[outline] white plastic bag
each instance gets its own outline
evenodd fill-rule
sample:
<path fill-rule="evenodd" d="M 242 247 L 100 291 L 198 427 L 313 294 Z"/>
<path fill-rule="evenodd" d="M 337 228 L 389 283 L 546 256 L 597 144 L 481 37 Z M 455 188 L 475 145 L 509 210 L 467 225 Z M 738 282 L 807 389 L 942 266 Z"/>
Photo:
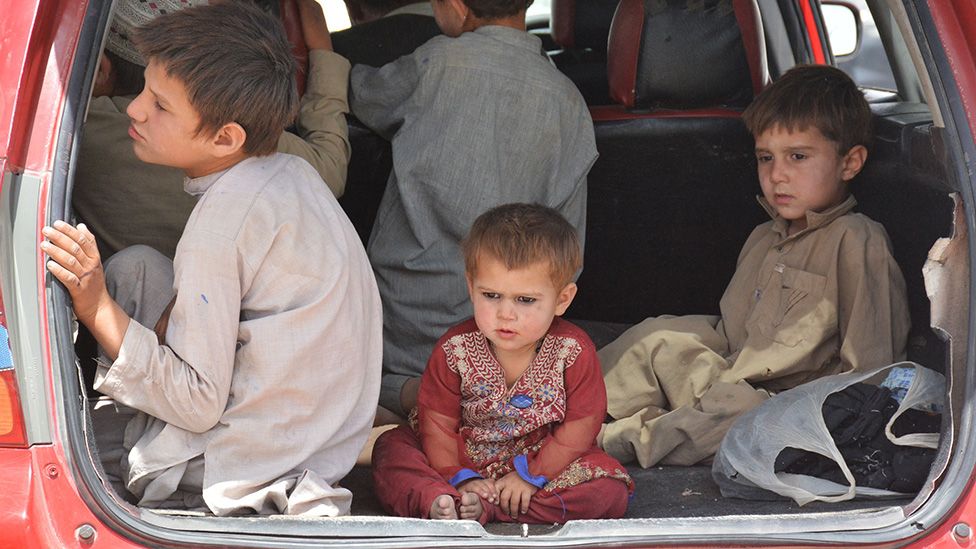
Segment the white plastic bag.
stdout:
<path fill-rule="evenodd" d="M 854 478 L 825 424 L 822 411 L 825 400 L 830 395 L 896 367 L 915 367 L 915 377 L 903 400 L 885 427 L 886 437 L 896 445 L 937 449 L 940 433 L 911 433 L 895 438 L 890 428 L 904 412 L 912 408 L 930 409 L 941 405 L 945 397 L 945 380 L 941 374 L 912 362 L 901 362 L 867 372 L 852 372 L 825 377 L 778 394 L 739 418 L 725 436 L 713 462 L 712 475 L 724 496 L 748 499 L 770 499 L 770 492 L 793 499 L 801 506 L 811 501 L 835 502 L 851 499 L 856 496 L 885 497 L 904 495 L 889 490 L 857 486 Z M 814 452 L 835 461 L 848 481 L 848 486 L 808 475 L 774 472 L 776 457 L 787 447 Z"/>

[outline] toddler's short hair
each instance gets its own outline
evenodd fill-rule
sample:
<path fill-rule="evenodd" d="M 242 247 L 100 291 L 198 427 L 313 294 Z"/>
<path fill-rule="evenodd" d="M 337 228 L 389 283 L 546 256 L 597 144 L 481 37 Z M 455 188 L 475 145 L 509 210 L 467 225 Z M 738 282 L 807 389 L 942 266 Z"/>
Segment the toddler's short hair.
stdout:
<path fill-rule="evenodd" d="M 147 62 L 155 61 L 164 66 L 168 76 L 181 80 L 186 89 L 189 101 L 200 117 L 197 133 L 214 132 L 227 123 L 235 122 L 242 126 L 247 134 L 243 149 L 246 154 L 259 156 L 274 153 L 281 133 L 296 117 L 299 101 L 295 77 L 297 65 L 280 21 L 247 2 L 224 1 L 213 5 L 194 7 L 160 16 L 135 31 L 133 41 Z"/>
<path fill-rule="evenodd" d="M 532 4 L 534 0 L 463 0 L 464 4 L 473 12 L 476 17 L 484 19 L 494 19 L 512 16 L 526 10 Z M 441 2 L 445 0 L 434 0 Z"/>
<path fill-rule="evenodd" d="M 542 262 L 548 263 L 553 284 L 558 290 L 570 282 L 582 265 L 582 253 L 579 238 L 573 226 L 556 210 L 537 204 L 513 203 L 495 207 L 482 214 L 476 219 L 462 245 L 466 270 L 469 276 L 474 276 L 480 255 L 486 254 L 499 260 L 509 269 L 519 269 Z"/>
<path fill-rule="evenodd" d="M 743 113 L 743 119 L 752 136 L 756 136 L 775 126 L 780 126 L 789 131 L 801 131 L 811 126 L 815 127 L 828 139 L 837 143 L 839 152 L 845 154 L 856 145 L 868 146 L 871 136 L 871 111 L 863 94 L 849 76 L 839 69 L 826 65 L 798 65 L 789 70 L 759 94 Z"/>

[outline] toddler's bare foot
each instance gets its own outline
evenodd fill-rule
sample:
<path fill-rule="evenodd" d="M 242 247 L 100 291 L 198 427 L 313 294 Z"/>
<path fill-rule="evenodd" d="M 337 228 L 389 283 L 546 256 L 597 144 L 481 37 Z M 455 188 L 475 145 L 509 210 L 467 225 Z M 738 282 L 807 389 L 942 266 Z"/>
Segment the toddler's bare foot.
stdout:
<path fill-rule="evenodd" d="M 453 499 L 450 495 L 444 494 L 437 497 L 432 503 L 429 515 L 429 519 L 450 520 L 456 519 L 458 518 Z"/>
<path fill-rule="evenodd" d="M 483 510 L 481 499 L 475 492 L 466 492 L 461 495 L 461 499 L 459 509 L 461 519 L 472 520 L 477 520 L 481 517 Z"/>

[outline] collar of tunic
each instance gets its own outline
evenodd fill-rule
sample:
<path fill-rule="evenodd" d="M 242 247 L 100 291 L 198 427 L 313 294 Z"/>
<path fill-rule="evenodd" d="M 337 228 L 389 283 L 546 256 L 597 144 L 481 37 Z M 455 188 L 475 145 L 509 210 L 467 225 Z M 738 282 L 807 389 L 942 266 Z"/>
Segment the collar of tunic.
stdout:
<path fill-rule="evenodd" d="M 249 157 L 226 169 L 202 176 L 196 178 L 184 177 L 184 191 L 191 195 L 196 196 L 202 195 L 222 177 L 239 166 L 243 166 L 255 161 L 256 157 Z"/>
<path fill-rule="evenodd" d="M 788 221 L 780 216 L 764 197 L 760 195 L 756 199 L 773 220 L 772 231 L 779 235 L 781 240 L 776 245 L 780 245 L 795 240 L 804 235 L 826 225 L 851 211 L 858 204 L 851 194 L 841 203 L 822 212 L 809 211 L 806 213 L 807 227 L 793 235 L 788 235 Z"/>

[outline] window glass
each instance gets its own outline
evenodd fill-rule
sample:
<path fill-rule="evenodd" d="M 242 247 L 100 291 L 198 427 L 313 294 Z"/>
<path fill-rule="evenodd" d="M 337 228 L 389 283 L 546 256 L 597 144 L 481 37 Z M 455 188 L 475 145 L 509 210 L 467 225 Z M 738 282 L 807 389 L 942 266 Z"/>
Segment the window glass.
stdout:
<path fill-rule="evenodd" d="M 323 7 L 329 28 L 331 32 L 342 30 L 349 28 L 350 23 L 346 9 L 343 0 L 318 0 Z M 527 19 L 535 16 L 548 18 L 550 11 L 550 0 L 535 0 L 531 6 L 527 9 Z"/>
<path fill-rule="evenodd" d="M 845 2 L 856 7 L 859 13 L 861 24 L 861 43 L 855 48 L 849 35 L 849 26 L 844 24 L 831 26 L 829 10 L 824 10 L 824 15 L 827 22 L 832 51 L 834 51 L 836 65 L 849 74 L 860 87 L 875 88 L 895 91 L 897 87 L 874 19 L 864 0 L 845 0 Z"/>

